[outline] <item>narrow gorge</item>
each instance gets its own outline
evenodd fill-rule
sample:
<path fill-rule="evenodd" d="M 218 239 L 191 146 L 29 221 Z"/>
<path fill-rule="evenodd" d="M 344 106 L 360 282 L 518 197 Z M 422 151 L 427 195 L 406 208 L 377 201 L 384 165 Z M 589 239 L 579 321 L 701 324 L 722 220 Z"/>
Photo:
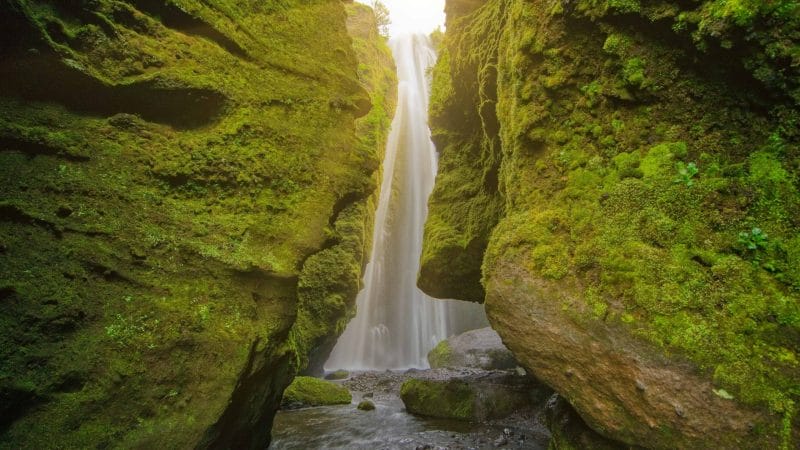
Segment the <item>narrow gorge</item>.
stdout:
<path fill-rule="evenodd" d="M 6 0 L 0 2 L 0 449 L 485 449 L 578 450 L 655 449 L 792 450 L 800 447 L 800 3 L 793 0 Z"/>

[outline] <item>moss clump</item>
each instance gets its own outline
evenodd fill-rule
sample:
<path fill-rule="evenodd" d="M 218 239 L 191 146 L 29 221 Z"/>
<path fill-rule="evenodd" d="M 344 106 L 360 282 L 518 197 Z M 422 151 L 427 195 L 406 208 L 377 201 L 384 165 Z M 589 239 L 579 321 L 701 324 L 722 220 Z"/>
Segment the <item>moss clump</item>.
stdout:
<path fill-rule="evenodd" d="M 449 367 L 452 362 L 452 350 L 447 340 L 440 341 L 428 354 L 427 359 L 432 369 L 433 368 Z"/>
<path fill-rule="evenodd" d="M 376 409 L 375 405 L 372 401 L 368 400 L 363 400 L 357 405 L 357 409 L 364 411 L 371 411 Z"/>
<path fill-rule="evenodd" d="M 462 261 L 473 253 L 454 230 L 484 230 L 475 224 L 493 224 L 487 252 L 478 249 L 484 276 L 490 276 L 500 260 L 522 260 L 537 277 L 580 287 L 585 306 L 563 305 L 564 310 L 589 311 L 579 320 L 625 326 L 629 332 L 659 346 L 665 356 L 688 357 L 718 386 L 741 402 L 764 410 L 765 440 L 789 448 L 798 429 L 797 417 L 800 341 L 800 285 L 796 284 L 800 204 L 798 181 L 800 152 L 798 78 L 796 45 L 784 38 L 800 33 L 796 3 L 738 3 L 710 1 L 678 6 L 664 2 L 610 2 L 588 0 L 569 5 L 516 1 L 488 1 L 469 15 L 449 17 L 442 58 L 434 71 L 434 93 L 431 106 L 433 132 L 442 155 L 440 180 L 432 199 L 423 262 L 436 261 L 438 273 L 464 273 Z M 487 111 L 495 111 L 500 145 L 490 159 L 477 150 L 492 139 L 470 140 L 462 137 L 465 130 L 485 130 Z M 503 204 L 501 209 L 486 208 L 474 217 L 465 204 Z M 488 191 L 479 174 L 496 172 L 497 188 Z M 459 289 L 443 282 L 444 296 L 460 294 Z"/>
<path fill-rule="evenodd" d="M 409 412 L 430 417 L 464 420 L 475 420 L 475 393 L 468 383 L 457 380 L 446 380 L 442 381 L 414 379 L 408 379 L 401 386 L 401 398 Z"/>
<path fill-rule="evenodd" d="M 317 406 L 344 404 L 348 404 L 352 401 L 352 397 L 349 391 L 344 387 L 332 382 L 310 377 L 300 376 L 295 378 L 291 384 L 286 389 L 283 394 L 282 405 L 286 407 Z"/>

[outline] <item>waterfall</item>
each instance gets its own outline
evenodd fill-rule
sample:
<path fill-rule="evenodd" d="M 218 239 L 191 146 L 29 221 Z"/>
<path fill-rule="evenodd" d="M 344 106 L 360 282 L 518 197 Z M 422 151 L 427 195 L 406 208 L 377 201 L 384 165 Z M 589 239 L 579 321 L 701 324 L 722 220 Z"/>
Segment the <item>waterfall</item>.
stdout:
<path fill-rule="evenodd" d="M 345 369 L 353 370 L 419 368 L 427 367 L 427 353 L 441 340 L 453 334 L 486 325 L 482 305 L 450 300 L 431 299 L 415 286 L 422 246 L 423 228 L 427 213 L 427 199 L 433 188 L 436 171 L 436 154 L 427 125 L 429 90 L 427 71 L 435 62 L 436 56 L 428 37 L 422 34 L 407 34 L 390 39 L 390 46 L 396 62 L 398 75 L 398 105 L 387 144 L 379 202 L 377 209 L 370 262 L 366 269 L 363 289 L 357 297 L 357 315 L 348 325 L 325 364 L 326 370 Z"/>

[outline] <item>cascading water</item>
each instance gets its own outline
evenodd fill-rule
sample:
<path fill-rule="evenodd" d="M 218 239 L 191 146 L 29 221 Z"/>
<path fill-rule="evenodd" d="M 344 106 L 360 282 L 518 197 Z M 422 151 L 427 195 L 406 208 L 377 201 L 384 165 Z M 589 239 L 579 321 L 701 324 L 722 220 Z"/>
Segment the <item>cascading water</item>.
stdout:
<path fill-rule="evenodd" d="M 427 367 L 426 355 L 439 341 L 453 334 L 485 325 L 486 319 L 481 305 L 451 300 L 436 300 L 427 296 L 415 286 L 422 246 L 423 228 L 427 212 L 427 199 L 432 190 L 436 172 L 436 155 L 427 124 L 429 89 L 427 70 L 435 63 L 436 55 L 427 36 L 420 34 L 409 34 L 391 38 L 390 45 L 396 62 L 398 75 L 398 105 L 387 144 L 379 203 L 377 209 L 371 257 L 365 273 L 365 284 L 357 299 L 357 314 L 340 337 L 325 366 L 327 370 L 348 369 L 352 370 L 418 368 Z"/>

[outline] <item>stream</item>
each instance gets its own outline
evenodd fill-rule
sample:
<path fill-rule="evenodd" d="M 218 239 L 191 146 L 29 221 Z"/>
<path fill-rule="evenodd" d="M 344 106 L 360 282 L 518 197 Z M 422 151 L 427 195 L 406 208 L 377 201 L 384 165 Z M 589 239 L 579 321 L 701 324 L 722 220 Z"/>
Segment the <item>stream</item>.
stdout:
<path fill-rule="evenodd" d="M 543 404 L 516 413 L 504 419 L 477 423 L 419 417 L 406 412 L 404 405 L 399 396 L 400 383 L 408 377 L 401 371 L 373 371 L 354 374 L 347 380 L 339 382 L 349 388 L 353 396 L 353 402 L 349 405 L 326 406 L 284 411 L 279 411 L 275 418 L 270 449 L 278 450 L 289 449 L 305 450 L 320 449 L 488 449 L 493 448 L 543 450 L 547 449 L 550 435 L 543 423 Z M 361 411 L 355 406 L 364 398 L 368 398 L 374 402 L 376 409 L 372 411 Z"/>
<path fill-rule="evenodd" d="M 412 371 L 428 367 L 427 354 L 440 341 L 456 334 L 488 325 L 482 305 L 454 300 L 435 300 L 416 287 L 422 249 L 423 228 L 427 215 L 427 200 L 433 187 L 437 163 L 436 151 L 428 129 L 429 71 L 437 58 L 428 35 L 410 34 L 391 38 L 389 43 L 397 65 L 398 83 L 398 103 L 387 144 L 370 261 L 365 270 L 364 287 L 357 297 L 357 314 L 340 337 L 325 365 L 326 370 L 348 369 L 352 376 L 340 382 L 354 395 L 352 404 L 280 411 L 274 419 L 271 449 L 483 449 L 488 448 L 547 449 L 549 434 L 542 422 L 543 405 L 533 405 L 526 411 L 518 411 L 508 418 L 480 423 L 424 418 L 407 413 L 400 397 L 400 386 Z M 369 398 L 377 407 L 372 411 L 360 411 L 356 406 L 363 398 Z"/>

